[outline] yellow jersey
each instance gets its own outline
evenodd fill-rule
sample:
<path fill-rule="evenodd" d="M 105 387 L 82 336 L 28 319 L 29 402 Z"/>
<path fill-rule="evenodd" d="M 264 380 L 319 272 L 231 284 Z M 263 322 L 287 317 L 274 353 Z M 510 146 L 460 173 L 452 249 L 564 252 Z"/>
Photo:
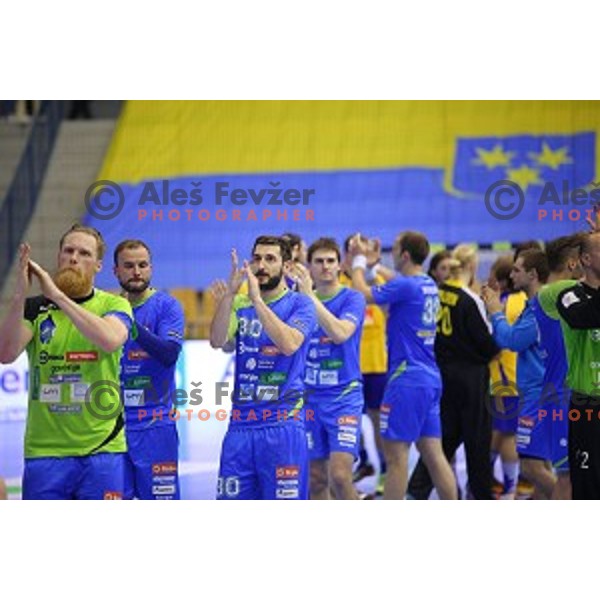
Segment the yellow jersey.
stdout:
<path fill-rule="evenodd" d="M 386 317 L 385 313 L 381 307 L 375 304 L 367 304 L 360 346 L 360 365 L 362 374 L 372 374 L 387 373 L 386 327 Z M 347 287 L 352 287 L 352 282 L 350 277 L 343 273 L 340 273 L 340 283 Z M 377 277 L 375 283 L 379 285 L 386 282 L 383 278 Z"/>

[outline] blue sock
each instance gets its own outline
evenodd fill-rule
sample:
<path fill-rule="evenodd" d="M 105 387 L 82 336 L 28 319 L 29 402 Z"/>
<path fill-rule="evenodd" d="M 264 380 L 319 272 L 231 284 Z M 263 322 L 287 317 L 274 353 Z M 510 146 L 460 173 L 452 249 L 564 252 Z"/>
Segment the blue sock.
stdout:
<path fill-rule="evenodd" d="M 504 493 L 512 493 L 516 491 L 518 481 L 519 473 L 519 460 L 514 462 L 503 462 L 502 466 L 504 475 Z"/>

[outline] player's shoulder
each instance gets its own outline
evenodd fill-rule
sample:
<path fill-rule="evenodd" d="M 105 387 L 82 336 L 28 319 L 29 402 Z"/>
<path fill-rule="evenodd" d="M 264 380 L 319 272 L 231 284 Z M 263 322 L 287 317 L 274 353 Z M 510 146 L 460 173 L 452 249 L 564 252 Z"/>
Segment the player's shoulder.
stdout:
<path fill-rule="evenodd" d="M 156 290 L 148 300 L 158 306 L 163 310 L 170 309 L 175 309 L 183 311 L 182 303 L 176 298 L 164 290 Z"/>
<path fill-rule="evenodd" d="M 49 299 L 42 295 L 35 296 L 26 298 L 24 312 L 25 319 L 32 322 L 41 314 L 47 311 L 50 307 L 54 307 L 54 304 Z"/>
<path fill-rule="evenodd" d="M 360 306 L 363 311 L 366 306 L 366 300 L 364 294 L 355 289 L 347 288 L 343 288 L 341 294 L 343 294 L 342 298 L 344 305 Z"/>
<path fill-rule="evenodd" d="M 298 292 L 289 290 L 281 299 L 292 304 L 296 307 L 304 307 L 309 306 L 314 308 L 313 301 L 305 294 Z M 343 289 L 348 289 L 347 287 Z"/>
<path fill-rule="evenodd" d="M 131 315 L 132 309 L 128 300 L 121 296 L 95 287 L 94 291 L 94 295 L 92 299 L 95 306 L 99 308 L 101 312 L 115 311 L 118 312 L 124 312 Z"/>

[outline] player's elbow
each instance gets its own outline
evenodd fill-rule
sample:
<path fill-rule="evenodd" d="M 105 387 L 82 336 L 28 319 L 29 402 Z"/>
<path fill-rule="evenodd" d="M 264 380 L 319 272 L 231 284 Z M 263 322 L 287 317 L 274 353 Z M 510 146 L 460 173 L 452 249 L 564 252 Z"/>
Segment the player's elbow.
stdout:
<path fill-rule="evenodd" d="M 224 347 L 225 343 L 225 341 L 215 336 L 211 335 L 209 339 L 209 341 L 211 348 L 216 349 L 220 349 Z"/>
<path fill-rule="evenodd" d="M 339 328 L 331 337 L 334 344 L 339 345 L 343 344 L 352 336 L 356 328 L 355 324 L 348 322 L 346 322 L 339 327 Z"/>
<path fill-rule="evenodd" d="M 291 356 L 299 350 L 302 345 L 304 337 L 300 335 L 299 338 L 295 336 L 292 338 L 286 339 L 279 349 L 285 356 Z"/>
<path fill-rule="evenodd" d="M 128 331 L 123 327 L 123 331 L 113 331 L 109 336 L 102 340 L 98 344 L 103 351 L 107 353 L 111 353 L 115 352 L 125 345 L 128 337 Z"/>
<path fill-rule="evenodd" d="M 20 353 L 15 352 L 14 350 L 6 349 L 2 348 L 0 351 L 0 364 L 10 364 L 14 362 L 18 357 Z"/>

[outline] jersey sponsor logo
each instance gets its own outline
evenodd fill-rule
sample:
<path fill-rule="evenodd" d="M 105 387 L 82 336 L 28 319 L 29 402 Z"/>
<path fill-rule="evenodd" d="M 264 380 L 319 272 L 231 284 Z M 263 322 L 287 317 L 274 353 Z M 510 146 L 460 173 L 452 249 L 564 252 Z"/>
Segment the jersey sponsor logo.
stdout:
<path fill-rule="evenodd" d="M 339 425 L 345 425 L 358 426 L 358 417 L 354 415 L 343 415 L 338 418 L 337 423 Z"/>
<path fill-rule="evenodd" d="M 174 485 L 175 483 L 175 476 L 154 476 L 152 479 L 153 483 L 159 485 Z"/>
<path fill-rule="evenodd" d="M 317 373 L 318 373 L 317 369 L 307 367 L 305 371 L 305 383 L 309 384 L 310 385 L 316 385 L 317 377 Z"/>
<path fill-rule="evenodd" d="M 54 335 L 56 328 L 56 326 L 50 314 L 48 316 L 45 320 L 41 322 L 40 327 L 40 340 L 42 344 L 46 344 L 50 342 Z"/>
<path fill-rule="evenodd" d="M 161 463 L 154 463 L 152 466 L 152 471 L 153 475 L 169 475 L 177 473 L 177 462 L 163 462 Z"/>
<path fill-rule="evenodd" d="M 518 418 L 518 424 L 520 427 L 529 428 L 533 428 L 535 424 L 535 419 L 531 417 L 523 416 Z"/>
<path fill-rule="evenodd" d="M 280 354 L 280 350 L 275 346 L 262 346 L 260 349 L 260 353 L 265 356 L 276 356 Z"/>
<path fill-rule="evenodd" d="M 257 399 L 261 401 L 276 401 L 279 397 L 279 386 L 274 386 L 258 385 L 256 391 Z"/>
<path fill-rule="evenodd" d="M 299 498 L 299 490 L 296 486 L 292 488 L 278 488 L 276 491 L 276 499 L 295 499 Z"/>
<path fill-rule="evenodd" d="M 258 368 L 261 370 L 272 370 L 275 366 L 275 361 L 271 360 L 259 360 L 258 363 Z"/>
<path fill-rule="evenodd" d="M 78 351 L 76 352 L 66 352 L 66 362 L 93 362 L 98 361 L 98 351 Z"/>
<path fill-rule="evenodd" d="M 259 352 L 259 348 L 255 347 L 249 346 L 246 344 L 241 340 L 240 339 L 239 348 L 239 352 L 240 354 L 247 353 L 255 353 Z"/>
<path fill-rule="evenodd" d="M 246 369 L 251 371 L 255 369 L 257 365 L 257 363 L 256 359 L 252 358 L 251 358 L 246 361 L 245 366 Z"/>
<path fill-rule="evenodd" d="M 126 379 L 124 383 L 124 387 L 128 389 L 152 388 L 152 378 L 149 376 L 138 376 L 136 377 L 131 377 Z"/>
<path fill-rule="evenodd" d="M 239 378 L 240 381 L 253 382 L 258 380 L 259 379 L 258 375 L 244 373 L 240 373 Z"/>
<path fill-rule="evenodd" d="M 131 361 L 144 360 L 150 358 L 150 355 L 146 352 L 142 350 L 130 350 L 127 355 L 127 359 Z"/>
<path fill-rule="evenodd" d="M 335 369 L 340 369 L 342 368 L 344 364 L 342 360 L 336 359 L 332 359 L 330 360 L 326 360 L 322 361 L 321 366 L 324 369 L 332 370 Z"/>
<path fill-rule="evenodd" d="M 53 403 L 48 406 L 49 413 L 58 414 L 80 414 L 82 411 L 82 404 L 57 404 Z"/>
<path fill-rule="evenodd" d="M 122 500 L 122 493 L 117 491 L 105 491 L 103 495 L 103 499 L 106 500 Z"/>
<path fill-rule="evenodd" d="M 171 495 L 175 494 L 176 490 L 176 485 L 152 485 L 152 491 L 153 495 Z"/>
<path fill-rule="evenodd" d="M 252 400 L 254 396 L 255 384 L 240 384 L 239 388 L 239 392 L 238 399 L 241 400 Z"/>
<path fill-rule="evenodd" d="M 82 378 L 82 374 L 60 374 L 58 375 L 54 375 L 50 376 L 49 381 L 51 383 L 73 383 L 80 382 Z"/>
<path fill-rule="evenodd" d="M 90 385 L 86 383 L 71 383 L 71 402 L 85 402 L 88 392 Z"/>
<path fill-rule="evenodd" d="M 339 376 L 338 371 L 320 371 L 319 376 L 319 385 L 337 385 L 339 382 Z"/>
<path fill-rule="evenodd" d="M 281 465 L 276 467 L 276 479 L 281 480 L 298 479 L 300 473 L 300 469 L 298 465 Z"/>
<path fill-rule="evenodd" d="M 352 445 L 356 444 L 357 440 L 357 436 L 355 433 L 345 432 L 338 432 L 337 438 L 338 442 L 345 442 Z"/>
<path fill-rule="evenodd" d="M 63 361 L 65 356 L 61 355 L 52 355 L 45 351 L 41 351 L 38 356 L 38 360 L 41 365 L 45 365 L 48 361 Z"/>
<path fill-rule="evenodd" d="M 262 374 L 259 379 L 261 383 L 266 384 L 279 384 L 284 383 L 287 379 L 287 375 L 285 372 L 281 372 L 273 371 L 275 372 Z"/>
<path fill-rule="evenodd" d="M 42 384 L 40 388 L 40 402 L 47 403 L 59 403 L 61 400 L 61 384 Z"/>
<path fill-rule="evenodd" d="M 568 308 L 572 305 L 576 303 L 580 302 L 580 300 L 577 295 L 574 292 L 570 291 L 563 295 L 563 296 L 561 300 L 562 305 L 566 308 Z"/>
<path fill-rule="evenodd" d="M 139 406 L 143 406 L 145 403 L 145 394 L 144 390 L 136 390 L 124 389 L 123 392 L 123 399 L 125 407 Z"/>

